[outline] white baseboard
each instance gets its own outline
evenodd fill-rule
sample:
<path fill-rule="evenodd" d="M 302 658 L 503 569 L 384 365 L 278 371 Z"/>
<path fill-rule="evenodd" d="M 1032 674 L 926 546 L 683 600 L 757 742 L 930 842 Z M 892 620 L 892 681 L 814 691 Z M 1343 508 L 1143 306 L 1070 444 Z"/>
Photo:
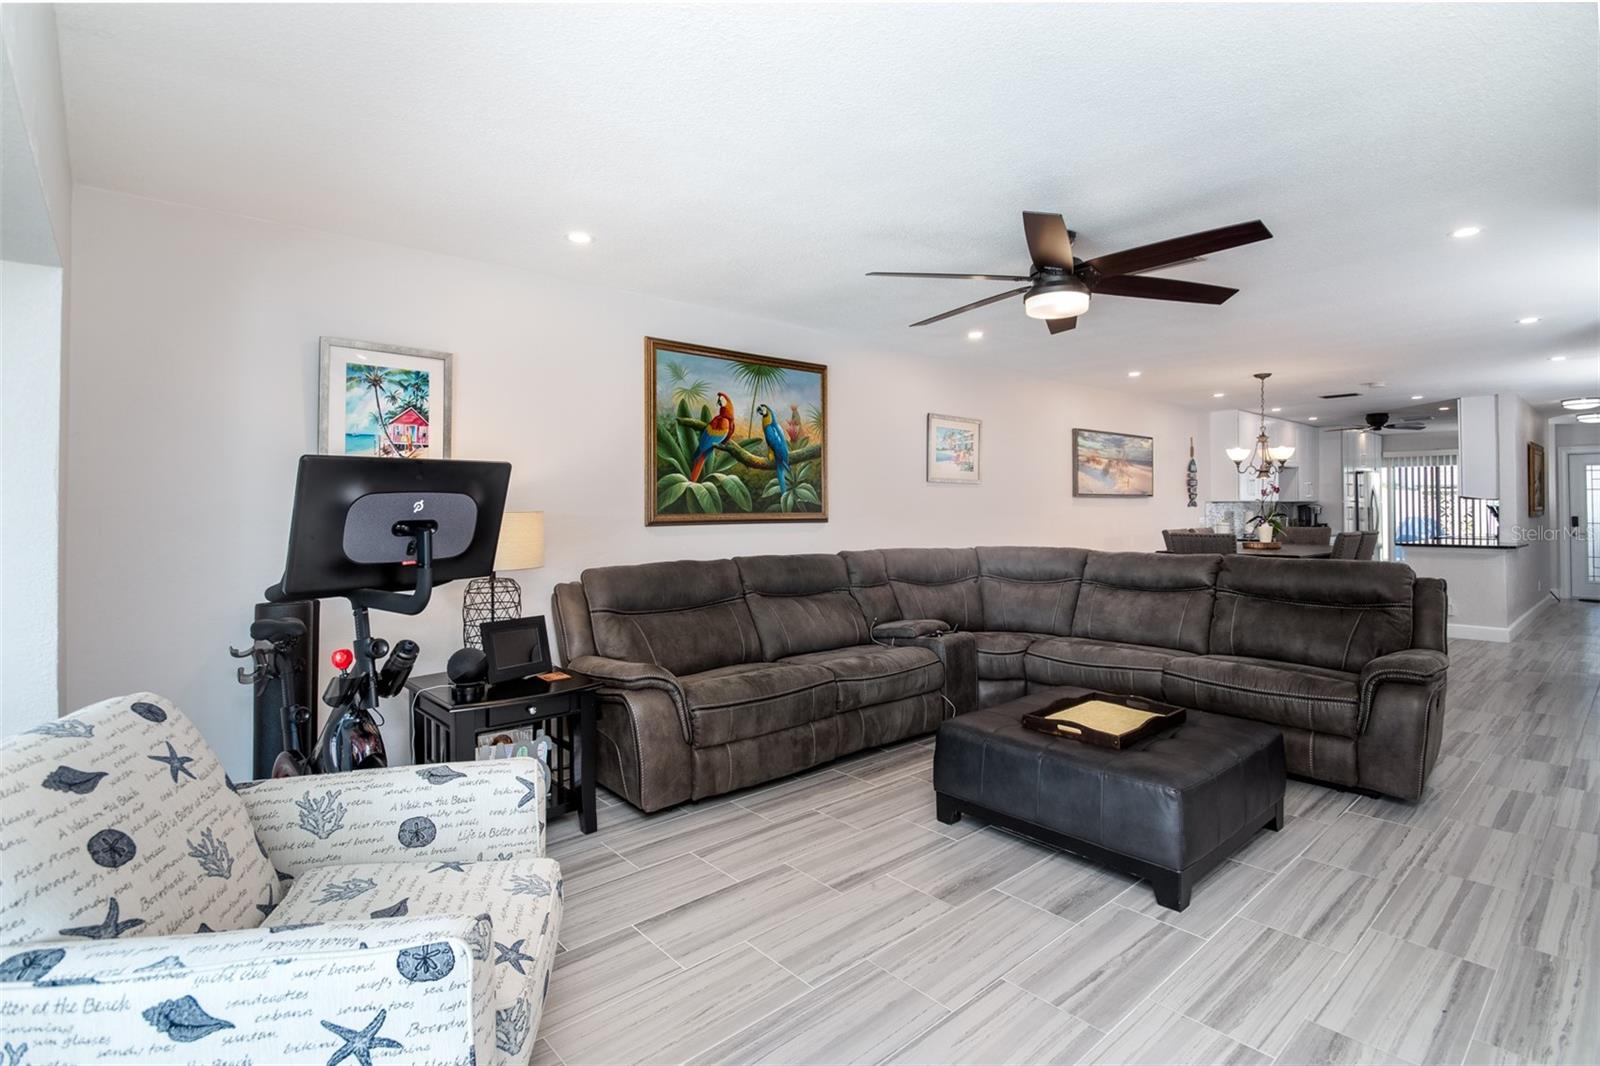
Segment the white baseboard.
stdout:
<path fill-rule="evenodd" d="M 1447 626 L 1447 635 L 1451 638 L 1488 641 L 1502 643 L 1509 643 L 1519 635 L 1531 622 L 1536 614 L 1557 601 L 1547 596 L 1514 620 L 1509 626 L 1497 627 L 1450 622 Z"/>
<path fill-rule="evenodd" d="M 1503 643 L 1509 643 L 1511 639 L 1510 627 L 1499 627 L 1475 625 L 1450 622 L 1447 626 L 1447 636 L 1452 639 L 1476 640 Z"/>

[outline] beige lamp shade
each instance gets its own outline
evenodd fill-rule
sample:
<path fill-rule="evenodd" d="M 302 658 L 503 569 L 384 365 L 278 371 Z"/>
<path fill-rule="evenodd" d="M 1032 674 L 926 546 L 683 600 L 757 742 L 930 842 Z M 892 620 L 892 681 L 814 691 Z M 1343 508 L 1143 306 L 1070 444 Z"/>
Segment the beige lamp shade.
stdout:
<path fill-rule="evenodd" d="M 510 572 L 542 567 L 544 562 L 544 524 L 542 512 L 504 512 L 494 564 L 495 572 Z"/>

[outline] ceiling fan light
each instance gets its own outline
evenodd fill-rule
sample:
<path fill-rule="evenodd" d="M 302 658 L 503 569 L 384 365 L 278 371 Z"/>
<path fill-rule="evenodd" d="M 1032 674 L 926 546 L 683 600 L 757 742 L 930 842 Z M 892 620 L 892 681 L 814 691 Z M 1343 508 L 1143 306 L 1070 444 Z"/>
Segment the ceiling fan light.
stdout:
<path fill-rule="evenodd" d="M 1574 411 L 1585 411 L 1600 408 L 1600 398 L 1594 397 L 1577 397 L 1562 400 L 1561 405 L 1565 410 Z"/>
<path fill-rule="evenodd" d="M 1025 313 L 1032 318 L 1044 320 L 1055 320 L 1076 317 L 1085 312 L 1090 304 L 1090 296 L 1087 286 L 1079 279 L 1071 276 L 1043 282 L 1034 287 L 1024 298 Z"/>

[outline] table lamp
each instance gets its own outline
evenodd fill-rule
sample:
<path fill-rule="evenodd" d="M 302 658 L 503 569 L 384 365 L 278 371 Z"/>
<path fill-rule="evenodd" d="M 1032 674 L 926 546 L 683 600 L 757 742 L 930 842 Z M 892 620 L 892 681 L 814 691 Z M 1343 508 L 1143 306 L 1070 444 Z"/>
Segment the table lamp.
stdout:
<path fill-rule="evenodd" d="M 544 525 L 542 512 L 504 512 L 491 576 L 472 579 L 465 591 L 463 605 L 463 641 L 466 647 L 481 648 L 480 626 L 488 622 L 521 617 L 521 586 L 515 579 L 499 576 L 501 572 L 527 570 L 542 567 L 544 562 Z"/>

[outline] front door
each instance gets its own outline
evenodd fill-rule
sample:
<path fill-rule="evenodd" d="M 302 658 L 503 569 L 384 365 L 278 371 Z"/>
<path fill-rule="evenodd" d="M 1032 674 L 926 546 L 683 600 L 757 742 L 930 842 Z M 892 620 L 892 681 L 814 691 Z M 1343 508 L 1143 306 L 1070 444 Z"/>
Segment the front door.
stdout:
<path fill-rule="evenodd" d="M 1569 573 L 1571 577 L 1571 595 L 1576 598 L 1600 601 L 1600 450 L 1570 453 L 1567 457 L 1566 519 L 1568 526 Z"/>

